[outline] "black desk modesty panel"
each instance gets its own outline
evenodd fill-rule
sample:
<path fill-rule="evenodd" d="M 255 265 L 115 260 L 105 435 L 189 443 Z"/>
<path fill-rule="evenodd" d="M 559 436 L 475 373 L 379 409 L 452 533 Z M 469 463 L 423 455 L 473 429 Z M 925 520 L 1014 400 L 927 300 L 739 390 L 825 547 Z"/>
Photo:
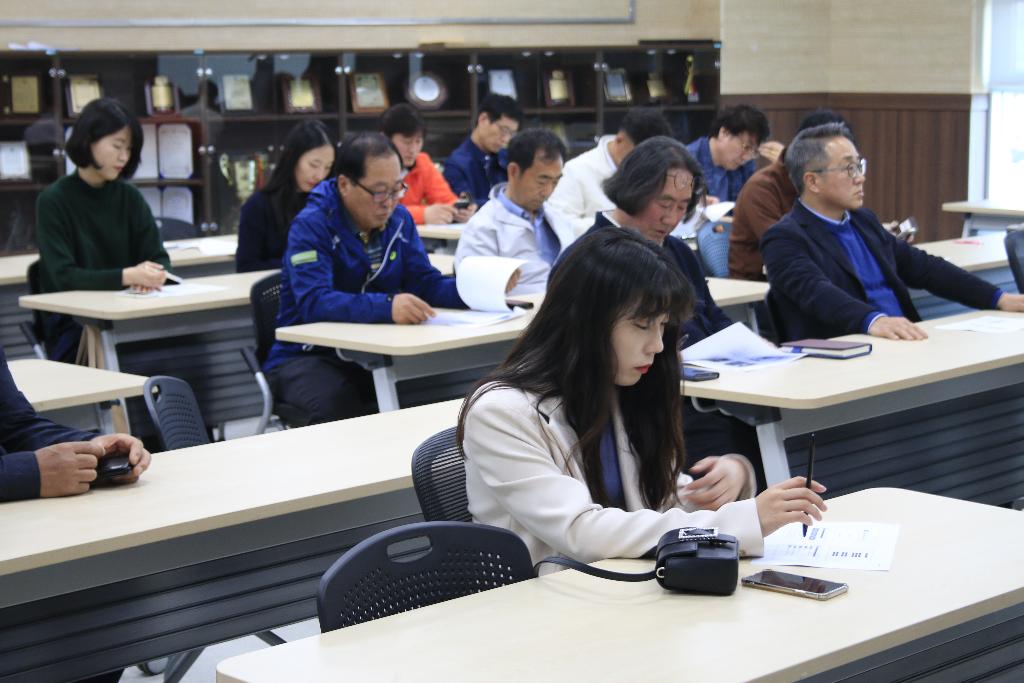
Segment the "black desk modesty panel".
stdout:
<path fill-rule="evenodd" d="M 294 513 L 52 565 L 0 577 L 0 682 L 37 683 L 73 680 L 315 617 L 315 594 L 322 574 L 345 550 L 378 531 L 422 520 L 413 490 L 409 489 Z"/>

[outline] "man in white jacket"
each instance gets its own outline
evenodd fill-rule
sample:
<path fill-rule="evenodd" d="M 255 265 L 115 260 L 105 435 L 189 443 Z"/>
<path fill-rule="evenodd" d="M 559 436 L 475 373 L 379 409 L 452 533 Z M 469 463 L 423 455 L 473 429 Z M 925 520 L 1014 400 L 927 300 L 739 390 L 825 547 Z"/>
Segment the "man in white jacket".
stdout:
<path fill-rule="evenodd" d="M 651 137 L 673 135 L 670 125 L 658 109 L 649 107 L 635 107 L 626 114 L 617 133 L 601 137 L 596 147 L 571 160 L 565 165 L 563 177 L 548 204 L 569 217 L 576 235 L 580 235 L 593 225 L 598 212 L 615 208 L 602 189 L 603 182 L 613 174 L 627 154 L 637 145 Z"/>
<path fill-rule="evenodd" d="M 508 294 L 514 296 L 545 291 L 551 265 L 575 237 L 570 220 L 546 203 L 561 178 L 566 149 L 564 143 L 552 132 L 538 127 L 519 132 L 508 145 L 508 183 L 494 187 L 487 202 L 467 223 L 459 240 L 455 256 L 456 272 L 464 257 L 476 255 L 501 256 L 527 260 L 521 268 L 518 283 Z"/>

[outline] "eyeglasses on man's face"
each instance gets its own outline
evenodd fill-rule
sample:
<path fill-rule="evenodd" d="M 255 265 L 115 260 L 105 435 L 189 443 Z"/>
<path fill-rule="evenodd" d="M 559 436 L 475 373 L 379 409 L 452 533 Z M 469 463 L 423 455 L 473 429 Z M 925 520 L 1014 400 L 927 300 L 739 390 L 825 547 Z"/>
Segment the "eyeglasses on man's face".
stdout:
<path fill-rule="evenodd" d="M 818 169 L 812 169 L 811 172 L 818 173 L 835 172 L 842 171 L 846 173 L 851 180 L 866 175 L 867 163 L 866 158 L 861 157 L 857 161 L 841 166 Z"/>
<path fill-rule="evenodd" d="M 390 191 L 384 190 L 378 191 L 367 187 L 355 180 L 355 185 L 367 192 L 375 203 L 383 204 L 389 201 L 398 201 L 405 195 L 409 188 L 404 182 L 399 184 L 396 188 Z"/>

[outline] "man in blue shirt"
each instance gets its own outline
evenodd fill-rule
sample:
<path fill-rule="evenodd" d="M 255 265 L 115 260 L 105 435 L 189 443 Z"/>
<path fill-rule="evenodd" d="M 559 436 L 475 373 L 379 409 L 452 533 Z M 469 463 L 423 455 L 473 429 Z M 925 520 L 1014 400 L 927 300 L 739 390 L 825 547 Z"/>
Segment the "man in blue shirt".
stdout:
<path fill-rule="evenodd" d="M 701 137 L 686 146 L 700 164 L 706 177 L 708 195 L 706 199 L 708 203 L 736 200 L 743 185 L 756 170 L 755 160 L 761 146 L 768 138 L 770 131 L 768 120 L 759 109 L 745 104 L 721 111 L 711 124 L 709 136 Z"/>
<path fill-rule="evenodd" d="M 507 182 L 507 156 L 505 149 L 522 124 L 523 114 L 515 100 L 505 95 L 488 94 L 480 103 L 476 124 L 471 134 L 451 154 L 444 163 L 444 177 L 456 195 L 467 197 L 480 208 L 487 202 L 491 188 L 500 183 Z"/>
<path fill-rule="evenodd" d="M 432 307 L 465 308 L 452 277 L 446 277 L 430 264 L 411 215 L 399 202 L 405 191 L 399 154 L 391 142 L 380 133 L 361 133 L 346 141 L 338 151 L 337 177 L 324 180 L 312 190 L 306 205 L 292 223 L 282 265 L 282 285 L 277 327 L 316 322 L 336 322 L 420 324 L 435 314 Z M 372 394 L 369 373 L 357 364 L 339 359 L 332 349 L 276 341 L 264 366 L 274 397 L 308 413 L 312 424 L 363 414 Z"/>
<path fill-rule="evenodd" d="M 911 300 L 908 287 L 918 288 L 974 308 L 1024 312 L 1024 295 L 1005 293 L 994 285 L 906 243 L 887 231 L 872 212 L 863 208 L 866 165 L 844 125 L 833 122 L 802 131 L 786 150 L 785 165 L 799 197 L 792 210 L 766 232 L 760 243 L 770 285 L 769 297 L 783 326 L 778 335 L 783 339 L 824 338 L 860 332 L 891 339 L 918 340 L 928 336 L 915 322 L 921 319 Z"/>

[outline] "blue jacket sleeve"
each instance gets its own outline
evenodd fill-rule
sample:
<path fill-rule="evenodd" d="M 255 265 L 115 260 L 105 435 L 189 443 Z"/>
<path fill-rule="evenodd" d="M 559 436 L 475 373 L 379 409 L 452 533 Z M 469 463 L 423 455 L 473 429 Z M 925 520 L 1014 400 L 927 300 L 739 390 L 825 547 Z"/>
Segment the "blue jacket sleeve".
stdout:
<path fill-rule="evenodd" d="M 384 293 L 351 293 L 339 291 L 334 288 L 334 259 L 330 229 L 324 224 L 298 219 L 293 222 L 282 266 L 289 280 L 302 323 L 323 322 L 354 322 L 359 323 L 392 322 L 390 296 Z"/>
<path fill-rule="evenodd" d="M 402 290 L 413 294 L 422 299 L 432 306 L 448 308 L 467 308 L 458 293 L 454 277 L 444 275 L 431 264 L 410 214 L 406 216 L 402 229 L 404 235 L 410 236 L 402 251 Z"/>
<path fill-rule="evenodd" d="M 95 434 L 66 428 L 38 415 L 17 387 L 10 372 L 4 352 L 0 347 L 0 448 L 0 500 L 12 500 L 37 497 L 39 493 L 40 477 L 34 451 L 57 443 L 92 440 Z"/>

